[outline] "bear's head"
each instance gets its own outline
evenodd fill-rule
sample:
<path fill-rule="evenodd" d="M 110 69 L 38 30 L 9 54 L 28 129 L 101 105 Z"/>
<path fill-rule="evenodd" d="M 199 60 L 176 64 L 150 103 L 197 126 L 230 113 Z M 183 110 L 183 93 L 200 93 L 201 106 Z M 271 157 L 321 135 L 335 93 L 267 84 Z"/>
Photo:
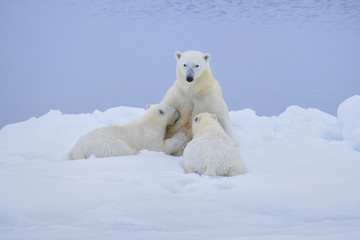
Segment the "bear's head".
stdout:
<path fill-rule="evenodd" d="M 156 124 L 162 124 L 166 126 L 172 125 L 176 123 L 176 122 L 180 117 L 180 112 L 175 109 L 167 105 L 163 104 L 158 104 L 154 105 L 148 104 L 146 106 L 146 112 L 149 116 L 148 120 L 151 121 L 156 122 Z"/>
<path fill-rule="evenodd" d="M 176 53 L 175 51 L 175 56 L 177 60 L 177 69 L 187 82 L 191 83 L 196 81 L 196 79 L 200 77 L 204 72 L 205 70 L 209 68 L 210 54 L 205 54 L 201 52 L 197 51 L 187 51 L 183 53 L 177 51 Z"/>
<path fill-rule="evenodd" d="M 194 136 L 211 131 L 212 131 L 218 128 L 222 128 L 217 119 L 217 117 L 215 114 L 207 113 L 200 113 L 195 116 L 192 123 L 192 131 Z"/>

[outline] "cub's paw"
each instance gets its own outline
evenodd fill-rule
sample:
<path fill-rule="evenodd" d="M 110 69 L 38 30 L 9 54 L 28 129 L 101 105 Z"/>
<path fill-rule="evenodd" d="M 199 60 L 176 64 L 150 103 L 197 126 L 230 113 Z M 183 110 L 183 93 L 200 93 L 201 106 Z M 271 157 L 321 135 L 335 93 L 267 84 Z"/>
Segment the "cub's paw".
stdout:
<path fill-rule="evenodd" d="M 186 134 L 182 132 L 179 132 L 175 134 L 170 138 L 172 139 L 174 144 L 178 146 L 176 147 L 179 147 L 184 144 L 187 139 L 187 138 Z"/>

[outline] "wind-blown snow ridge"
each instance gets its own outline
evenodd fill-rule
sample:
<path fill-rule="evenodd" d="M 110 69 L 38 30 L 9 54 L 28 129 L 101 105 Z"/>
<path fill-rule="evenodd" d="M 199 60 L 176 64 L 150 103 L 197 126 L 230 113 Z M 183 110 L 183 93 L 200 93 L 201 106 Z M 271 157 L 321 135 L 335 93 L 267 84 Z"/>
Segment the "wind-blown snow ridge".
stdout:
<path fill-rule="evenodd" d="M 286 111 L 278 116 L 268 117 L 259 117 L 253 110 L 247 109 L 240 111 L 230 113 L 233 120 L 233 124 L 238 128 L 239 134 L 242 139 L 243 144 L 254 142 L 257 143 L 262 140 L 268 141 L 291 136 L 299 136 L 311 138 L 311 137 L 320 138 L 331 141 L 345 141 L 354 151 L 359 151 L 360 137 L 360 96 L 356 95 L 342 102 L 338 110 L 338 118 L 323 112 L 317 109 L 304 109 L 297 106 L 289 106 Z M 250 141 L 249 138 L 256 138 Z"/>
<path fill-rule="evenodd" d="M 360 96 L 356 95 L 348 99 L 341 104 L 338 109 L 338 125 L 341 130 L 341 134 L 342 138 L 350 144 L 354 150 L 360 151 Z"/>
<path fill-rule="evenodd" d="M 182 157 L 174 157 L 156 152 L 142 151 L 139 155 L 99 159 L 93 158 L 75 161 L 67 160 L 67 153 L 81 135 L 92 129 L 110 124 L 123 124 L 142 115 L 145 109 L 125 107 L 112 108 L 104 112 L 95 111 L 88 114 L 69 115 L 53 110 L 41 117 L 9 125 L 0 130 L 0 239 L 189 239 L 360 239 L 360 194 L 358 190 L 360 162 L 360 96 L 353 96 L 340 104 L 337 118 L 316 109 L 303 109 L 293 105 L 277 117 L 259 117 L 250 109 L 230 112 L 230 116 L 241 141 L 240 150 L 247 168 L 246 175 L 234 177 L 208 177 L 195 174 L 185 174 L 182 165 Z"/>

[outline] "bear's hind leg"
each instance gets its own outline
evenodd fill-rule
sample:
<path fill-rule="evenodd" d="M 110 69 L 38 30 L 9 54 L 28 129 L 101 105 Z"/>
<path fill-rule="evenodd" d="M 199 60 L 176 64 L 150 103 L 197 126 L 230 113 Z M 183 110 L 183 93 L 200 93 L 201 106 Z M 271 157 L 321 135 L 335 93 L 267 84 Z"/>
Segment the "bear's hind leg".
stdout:
<path fill-rule="evenodd" d="M 205 173 L 204 171 L 203 175 L 211 176 L 215 176 L 217 175 L 216 172 L 216 168 L 213 166 L 208 166 L 210 165 L 206 166 Z"/>
<path fill-rule="evenodd" d="M 240 175 L 245 173 L 245 171 L 244 167 L 236 166 L 232 167 L 231 167 L 228 172 L 227 175 L 227 176 L 231 177 L 232 176 Z"/>
<path fill-rule="evenodd" d="M 123 156 L 134 155 L 139 154 L 137 150 L 130 147 L 127 144 L 120 140 L 108 139 L 103 141 L 95 147 L 94 146 L 93 150 L 90 155 L 94 154 L 97 158 L 111 157 L 118 156 Z"/>

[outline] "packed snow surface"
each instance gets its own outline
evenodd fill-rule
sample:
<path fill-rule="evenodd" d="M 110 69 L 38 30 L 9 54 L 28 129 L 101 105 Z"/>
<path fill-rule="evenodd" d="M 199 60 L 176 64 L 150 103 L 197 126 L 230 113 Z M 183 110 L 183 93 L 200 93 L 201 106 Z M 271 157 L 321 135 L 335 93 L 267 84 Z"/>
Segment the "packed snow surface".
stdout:
<path fill-rule="evenodd" d="M 240 150 L 247 168 L 246 174 L 234 177 L 211 177 L 184 173 L 181 157 L 169 156 L 159 152 L 142 151 L 139 155 L 98 159 L 68 160 L 66 155 L 81 135 L 95 128 L 112 124 L 122 125 L 142 115 L 145 110 L 140 108 L 118 107 L 103 112 L 95 111 L 91 114 L 65 115 L 55 109 L 41 117 L 9 125 L 0 130 L 0 239 L 148 239 L 224 239 L 228 240 L 247 239 L 360 239 L 360 109 L 360 96 L 354 96 L 341 103 L 336 117 L 314 109 L 305 109 L 291 105 L 280 116 L 260 117 L 251 109 L 230 112 L 231 120 L 241 139 Z"/>

